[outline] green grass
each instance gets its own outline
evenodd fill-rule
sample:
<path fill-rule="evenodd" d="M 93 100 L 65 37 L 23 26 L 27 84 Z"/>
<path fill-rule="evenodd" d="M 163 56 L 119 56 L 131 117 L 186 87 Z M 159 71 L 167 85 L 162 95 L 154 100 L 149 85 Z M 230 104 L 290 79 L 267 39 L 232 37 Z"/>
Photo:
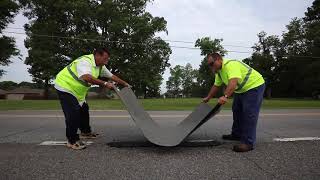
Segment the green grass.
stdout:
<path fill-rule="evenodd" d="M 148 99 L 140 100 L 146 110 L 191 110 L 198 105 L 201 101 L 201 99 L 195 98 L 189 98 L 187 99 Z M 58 100 L 25 100 L 21 101 L 5 100 L 0 100 L 0 110 L 52 110 L 61 109 L 60 104 Z M 307 100 L 285 99 L 273 99 L 271 100 L 264 100 L 263 105 L 263 109 L 278 109 L 307 108 L 320 108 L 320 101 L 312 100 Z M 91 109 L 100 110 L 104 110 L 125 109 L 120 100 L 88 100 L 89 105 Z M 231 100 L 225 105 L 224 109 L 231 109 L 232 100 Z M 211 106 L 215 104 L 217 100 L 214 99 L 210 101 Z"/>

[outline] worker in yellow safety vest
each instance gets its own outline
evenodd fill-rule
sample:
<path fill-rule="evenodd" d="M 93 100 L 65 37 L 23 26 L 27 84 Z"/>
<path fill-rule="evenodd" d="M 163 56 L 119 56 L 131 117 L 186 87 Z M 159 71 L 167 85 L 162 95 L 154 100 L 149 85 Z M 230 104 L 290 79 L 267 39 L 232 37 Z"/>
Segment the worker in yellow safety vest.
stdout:
<path fill-rule="evenodd" d="M 215 81 L 207 97 L 202 100 L 207 103 L 211 98 L 215 96 L 222 84 L 227 85 L 223 96 L 218 99 L 218 104 L 224 105 L 233 94 L 233 103 L 232 107 L 233 115 L 233 125 L 231 134 L 222 136 L 223 139 L 240 141 L 240 144 L 233 147 L 233 150 L 237 152 L 246 152 L 254 149 L 256 141 L 256 128 L 261 105 L 265 88 L 265 82 L 261 74 L 246 64 L 240 61 L 223 59 L 221 55 L 217 53 L 212 53 L 207 56 L 208 65 L 215 74 Z"/>
<path fill-rule="evenodd" d="M 88 91 L 92 85 L 97 85 L 111 89 L 114 87 L 112 83 L 97 79 L 100 77 L 108 78 L 127 87 L 131 87 L 129 84 L 111 73 L 105 66 L 108 63 L 110 54 L 107 48 L 99 48 L 94 50 L 94 54 L 85 55 L 80 57 L 72 62 L 58 73 L 55 80 L 55 88 L 57 91 L 58 95 L 65 117 L 67 143 L 67 147 L 78 150 L 86 148 L 86 145 L 79 139 L 81 138 L 92 139 L 97 137 L 97 133 L 92 132 L 89 121 L 89 108 L 85 99 Z M 77 134 L 78 129 L 80 129 L 81 135 Z"/>

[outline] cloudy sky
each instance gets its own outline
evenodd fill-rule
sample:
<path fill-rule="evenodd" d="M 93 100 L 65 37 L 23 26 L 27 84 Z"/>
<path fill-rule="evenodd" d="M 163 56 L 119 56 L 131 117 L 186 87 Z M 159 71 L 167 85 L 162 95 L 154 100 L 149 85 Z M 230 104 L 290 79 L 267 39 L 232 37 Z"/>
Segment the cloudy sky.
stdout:
<path fill-rule="evenodd" d="M 237 52 L 229 52 L 226 58 L 241 59 L 250 56 L 251 49 L 244 47 L 251 47 L 257 40 L 256 34 L 263 30 L 270 34 L 281 35 L 285 29 L 285 25 L 294 17 L 302 17 L 307 8 L 312 5 L 313 0 L 241 0 L 201 0 L 197 1 L 191 0 L 156 0 L 148 4 L 147 9 L 154 16 L 159 16 L 164 17 L 167 21 L 168 34 L 162 33 L 156 34 L 166 40 L 195 42 L 197 38 L 208 36 L 212 38 L 222 38 L 224 47 L 230 51 L 239 51 Z M 0 80 L 1 81 L 9 80 L 17 82 L 32 80 L 30 75 L 27 71 L 28 66 L 24 65 L 23 61 L 27 54 L 27 51 L 22 43 L 26 36 L 6 33 L 6 35 L 14 36 L 16 38 L 17 46 L 20 50 L 22 55 L 22 61 L 17 58 L 12 58 L 13 63 L 3 68 L 8 72 Z M 198 68 L 202 58 L 199 50 L 190 49 L 172 48 L 173 53 L 170 57 L 170 63 L 172 67 L 176 65 L 184 65 L 190 62 L 194 68 Z M 21 28 L 28 20 L 20 14 L 16 16 L 14 23 L 8 27 Z M 170 45 L 175 46 L 194 47 L 194 44 L 170 42 Z M 165 92 L 165 82 L 169 76 L 169 70 L 166 70 L 161 90 Z M 6 31 L 24 32 L 22 30 L 16 29 L 7 29 Z M 243 47 L 232 47 L 234 46 L 245 46 Z M 246 53 L 237 53 L 239 52 L 248 52 Z"/>

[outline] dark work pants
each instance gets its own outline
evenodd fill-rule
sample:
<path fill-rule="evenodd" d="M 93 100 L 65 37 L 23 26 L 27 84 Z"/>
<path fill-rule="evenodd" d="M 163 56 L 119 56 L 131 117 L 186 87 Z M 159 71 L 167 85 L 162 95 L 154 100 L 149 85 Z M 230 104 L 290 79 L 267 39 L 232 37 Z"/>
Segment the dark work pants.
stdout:
<path fill-rule="evenodd" d="M 251 145 L 255 145 L 256 139 L 256 130 L 259 114 L 260 108 L 262 103 L 264 91 L 265 89 L 265 84 L 262 85 L 256 88 L 250 90 L 244 93 L 234 95 L 234 99 L 232 108 L 233 112 L 233 118 L 232 135 L 240 137 L 242 143 Z"/>
<path fill-rule="evenodd" d="M 57 90 L 57 91 L 63 111 L 65 116 L 66 132 L 66 136 L 68 140 L 70 143 L 74 143 L 79 140 L 79 135 L 77 134 L 78 128 L 83 133 L 89 133 L 91 132 L 91 128 L 89 124 L 89 108 L 87 103 L 84 103 L 81 107 L 79 104 L 78 100 L 72 95 L 68 93 Z"/>

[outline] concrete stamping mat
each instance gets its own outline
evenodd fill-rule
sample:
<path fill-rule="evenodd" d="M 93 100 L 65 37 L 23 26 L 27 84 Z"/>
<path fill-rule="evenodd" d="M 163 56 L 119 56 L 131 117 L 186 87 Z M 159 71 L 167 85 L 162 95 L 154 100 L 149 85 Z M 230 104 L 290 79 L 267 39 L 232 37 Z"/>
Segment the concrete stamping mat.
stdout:
<path fill-rule="evenodd" d="M 152 143 L 161 146 L 176 146 L 183 142 L 183 140 L 220 111 L 220 105 L 217 105 L 213 108 L 206 103 L 202 103 L 197 106 L 192 113 L 187 116 L 181 123 L 174 127 L 162 127 L 157 124 L 143 108 L 137 99 L 133 91 L 129 88 L 125 87 L 125 88 L 116 91 L 118 95 L 127 109 L 132 118 L 135 122 L 137 126 L 141 129 L 145 137 Z"/>

